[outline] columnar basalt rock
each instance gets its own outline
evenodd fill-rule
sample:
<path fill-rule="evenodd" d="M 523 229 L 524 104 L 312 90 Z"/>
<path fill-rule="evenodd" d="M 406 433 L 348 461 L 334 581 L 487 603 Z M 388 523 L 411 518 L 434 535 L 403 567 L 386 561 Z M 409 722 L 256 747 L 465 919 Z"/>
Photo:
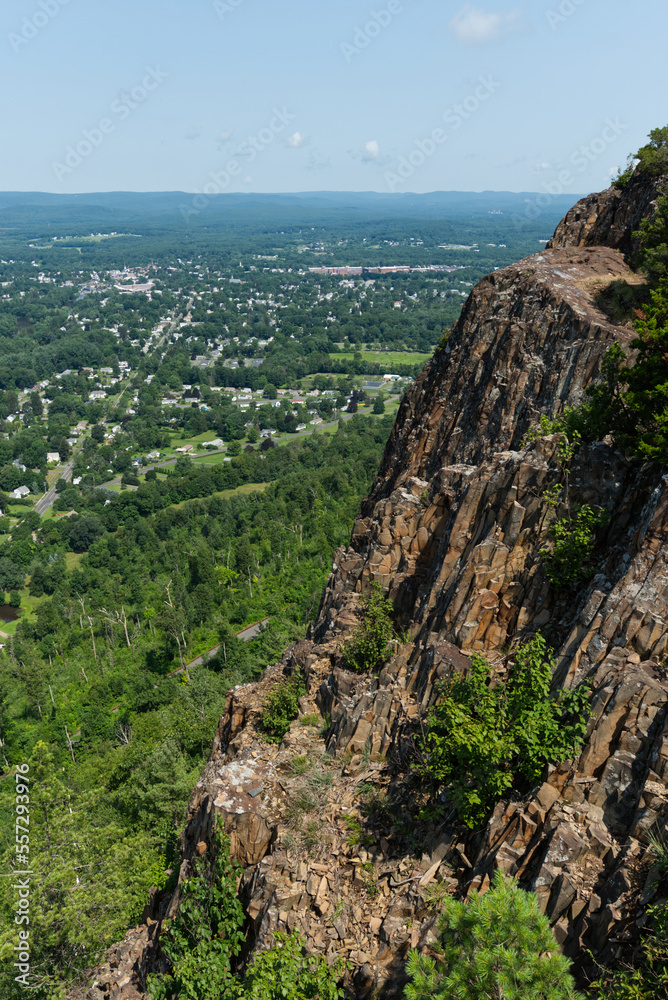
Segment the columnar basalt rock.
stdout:
<path fill-rule="evenodd" d="M 434 920 L 429 893 L 485 891 L 496 869 L 506 871 L 535 893 L 562 946 L 582 967 L 589 952 L 606 963 L 632 948 L 656 889 L 646 831 L 668 821 L 668 680 L 663 666 L 668 635 L 668 484 L 657 467 L 628 459 L 604 442 L 578 451 L 569 472 L 570 502 L 597 505 L 610 513 L 590 555 L 591 574 L 578 588 L 558 589 L 546 576 L 543 554 L 550 518 L 542 494 L 563 480 L 556 436 L 526 442 L 525 433 L 543 414 L 553 417 L 581 400 L 611 342 L 631 343 L 633 330 L 613 325 L 596 301 L 608 283 L 633 277 L 621 253 L 632 248 L 633 232 L 656 199 L 656 186 L 636 177 L 622 193 L 612 190 L 580 202 L 558 228 L 550 249 L 485 278 L 474 290 L 450 336 L 406 395 L 371 494 L 363 504 L 348 547 L 337 552 L 317 620 L 304 640 L 254 684 L 231 691 L 207 766 L 193 794 L 183 835 L 180 880 L 188 874 L 193 857 L 207 851 L 214 819 L 220 816 L 245 871 L 239 889 L 248 919 L 248 952 L 269 946 L 274 930 L 300 930 L 310 951 L 350 961 L 346 982 L 352 996 L 399 995 L 406 951 L 432 941 Z M 416 736 L 442 681 L 469 668 L 471 654 L 483 653 L 502 673 L 509 644 L 542 629 L 556 651 L 555 687 L 591 683 L 593 712 L 580 757 L 547 769 L 539 786 L 499 803 L 484 830 L 472 833 L 450 815 L 418 828 L 410 805 Z M 404 638 L 377 677 L 347 672 L 340 648 L 359 620 L 361 597 L 377 582 L 393 600 Z M 155 923 L 147 924 L 114 950 L 89 997 L 122 1000 L 141 995 L 144 971 L 160 959 Z M 298 669 L 308 688 L 297 720 L 278 747 L 264 741 L 260 726 L 261 705 L 271 686 Z M 179 888 L 169 897 L 156 897 L 146 917 L 159 922 L 179 907 Z M 387 807 L 383 824 L 366 822 L 380 801 Z M 322 718 L 322 731 L 306 723 L 315 711 Z"/>

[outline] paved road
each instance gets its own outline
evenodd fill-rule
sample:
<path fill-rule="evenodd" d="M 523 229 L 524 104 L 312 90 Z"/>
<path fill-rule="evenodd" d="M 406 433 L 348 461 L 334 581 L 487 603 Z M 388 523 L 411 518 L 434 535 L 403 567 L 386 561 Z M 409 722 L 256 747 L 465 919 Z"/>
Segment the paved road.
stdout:
<path fill-rule="evenodd" d="M 34 510 L 41 516 L 52 506 L 57 496 L 56 488 L 54 484 L 47 492 L 37 503 Z M 73 460 L 70 460 L 62 470 L 58 468 L 59 477 L 68 482 L 71 480 L 73 472 Z"/>
<path fill-rule="evenodd" d="M 258 636 L 263 628 L 271 621 L 270 617 L 247 627 L 236 634 L 236 638 L 246 642 Z M 216 655 L 220 648 L 219 644 L 185 664 L 187 668 L 199 666 L 207 659 Z M 179 667 L 168 675 L 175 676 L 183 671 L 184 667 Z"/>

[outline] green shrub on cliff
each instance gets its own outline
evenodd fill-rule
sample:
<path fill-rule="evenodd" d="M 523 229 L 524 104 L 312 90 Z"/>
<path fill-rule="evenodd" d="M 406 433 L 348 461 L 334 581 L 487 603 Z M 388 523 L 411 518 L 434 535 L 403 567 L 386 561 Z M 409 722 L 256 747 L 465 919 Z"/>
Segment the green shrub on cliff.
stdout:
<path fill-rule="evenodd" d="M 514 881 L 497 872 L 490 890 L 484 895 L 473 894 L 468 903 L 449 898 L 445 900 L 441 917 L 435 958 L 412 951 L 409 957 L 407 968 L 412 981 L 405 987 L 405 1000 L 552 1000 L 579 1000 L 570 971 L 570 961 L 562 955 L 545 916 L 540 913 L 535 896 L 520 889 Z"/>
<path fill-rule="evenodd" d="M 652 130 L 649 134 L 649 142 L 639 149 L 636 155 L 641 170 L 655 178 L 668 174 L 668 126 Z"/>
<path fill-rule="evenodd" d="M 238 1000 L 339 1000 L 346 994 L 337 984 L 343 974 L 344 964 L 341 959 L 329 966 L 323 958 L 304 954 L 303 943 L 296 931 L 290 934 L 278 932 L 274 935 L 276 943 L 272 948 L 261 952 L 255 957 L 247 973 Z"/>
<path fill-rule="evenodd" d="M 229 857 L 230 842 L 219 824 L 215 827 L 208 852 L 194 862 L 192 875 L 181 885 L 182 895 L 176 917 L 165 922 L 161 938 L 162 949 L 171 964 L 167 974 L 153 974 L 148 976 L 148 991 L 152 1000 L 339 1000 L 344 994 L 337 984 L 343 973 L 344 963 L 339 960 L 330 966 L 325 959 L 304 954 L 303 943 L 298 934 L 276 933 L 274 946 L 257 954 L 244 977 L 233 971 L 234 959 L 240 954 L 243 943 L 244 911 L 237 895 L 237 866 Z"/>
<path fill-rule="evenodd" d="M 668 463 L 668 277 L 651 290 L 650 298 L 636 322 L 638 336 L 630 345 L 637 353 L 635 364 L 629 365 L 620 344 L 614 344 L 606 354 L 602 368 L 602 378 L 587 390 L 588 399 L 581 408 L 569 418 L 578 425 L 585 441 L 600 440 L 609 434 L 617 446 L 640 457 L 664 464 Z M 668 196 L 666 200 L 667 214 L 665 256 L 668 265 Z"/>
<path fill-rule="evenodd" d="M 171 964 L 167 975 L 149 975 L 149 994 L 153 1000 L 230 1000 L 238 996 L 238 983 L 232 972 L 232 961 L 239 953 L 244 940 L 242 930 L 244 915 L 237 893 L 237 867 L 229 858 L 229 839 L 218 826 L 214 831 L 209 849 L 205 855 L 194 862 L 193 873 L 181 886 L 181 900 L 175 919 L 166 921 L 161 940 L 162 948 Z"/>
<path fill-rule="evenodd" d="M 392 649 L 391 642 L 395 635 L 392 602 L 384 595 L 380 586 L 375 582 L 371 588 L 371 592 L 362 599 L 362 621 L 353 631 L 351 638 L 345 643 L 342 651 L 345 663 L 348 668 L 360 672 L 370 672 L 380 668 L 387 659 Z"/>
<path fill-rule="evenodd" d="M 471 827 L 480 826 L 502 796 L 520 783 L 537 783 L 546 764 L 559 762 L 573 755 L 581 744 L 589 716 L 587 686 L 553 695 L 550 691 L 554 663 L 544 638 L 538 634 L 517 650 L 506 681 L 493 681 L 490 664 L 480 656 L 474 656 L 468 676 L 454 678 L 444 685 L 442 698 L 428 713 L 424 737 L 420 741 L 423 754 L 422 773 L 447 790 L 448 798 L 464 822 Z"/>
<path fill-rule="evenodd" d="M 637 260 L 638 265 L 648 276 L 651 283 L 656 284 L 668 277 L 668 196 L 664 193 L 657 199 L 657 210 L 652 216 L 643 220 L 638 233 L 640 240 L 640 248 Z"/>
<path fill-rule="evenodd" d="M 596 531 L 607 523 L 609 516 L 605 511 L 585 504 L 568 511 L 567 515 L 554 521 L 549 530 L 552 545 L 541 550 L 548 579 L 558 587 L 567 587 L 577 584 L 588 575 L 593 575 L 593 570 L 586 564 L 594 544 Z"/>
<path fill-rule="evenodd" d="M 658 197 L 656 212 L 643 219 L 635 235 L 640 245 L 633 264 L 647 276 L 649 284 L 647 299 L 633 309 L 638 336 L 629 346 L 638 352 L 635 364 L 628 364 L 623 348 L 618 344 L 613 345 L 604 361 L 601 380 L 588 389 L 588 399 L 575 415 L 585 440 L 600 440 L 610 433 L 619 447 L 663 464 L 668 463 L 668 193 L 665 188 Z M 637 170 L 655 179 L 668 176 L 668 126 L 650 132 L 650 141 L 636 153 Z M 637 286 L 627 286 L 629 304 L 637 297 Z M 625 292 L 620 283 L 615 283 L 617 298 Z M 618 179 L 618 187 L 628 180 L 628 171 Z"/>
<path fill-rule="evenodd" d="M 262 714 L 262 727 L 266 738 L 269 742 L 280 743 L 283 737 L 299 714 L 299 698 L 306 694 L 306 690 L 303 680 L 299 675 L 281 682 L 272 689 L 265 702 Z"/>

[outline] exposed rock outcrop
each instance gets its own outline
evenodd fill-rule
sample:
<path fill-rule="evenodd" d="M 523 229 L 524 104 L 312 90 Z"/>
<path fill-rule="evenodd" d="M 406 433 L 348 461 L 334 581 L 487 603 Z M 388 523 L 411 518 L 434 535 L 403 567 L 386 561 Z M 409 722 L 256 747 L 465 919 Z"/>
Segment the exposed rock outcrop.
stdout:
<path fill-rule="evenodd" d="M 611 187 L 604 191 L 590 195 L 577 203 L 567 214 L 557 228 L 547 248 L 602 246 L 617 249 L 626 254 L 631 254 L 637 250 L 638 242 L 634 235 L 643 219 L 654 213 L 659 192 L 666 186 L 667 177 L 654 178 L 637 170 L 622 190 Z"/>
<path fill-rule="evenodd" d="M 524 442 L 529 425 L 579 402 L 614 339 L 628 345 L 633 331 L 613 325 L 597 305 L 597 295 L 612 281 L 631 276 L 621 251 L 631 249 L 633 232 L 656 198 L 656 190 L 635 177 L 622 193 L 612 190 L 580 202 L 557 229 L 552 248 L 485 278 L 473 291 L 446 344 L 426 367 L 402 404 L 377 480 L 356 521 L 349 548 L 338 550 L 319 614 L 308 636 L 255 684 L 231 691 L 209 761 L 191 799 L 183 839 L 182 878 L 195 855 L 206 850 L 215 816 L 221 816 L 245 871 L 240 889 L 248 920 L 248 949 L 267 947 L 274 930 L 300 928 L 310 950 L 351 962 L 346 982 L 353 997 L 398 993 L 406 950 L 428 944 L 435 920 L 429 893 L 484 891 L 499 867 L 535 892 L 563 947 L 585 974 L 588 951 L 607 963 L 632 948 L 656 889 L 645 835 L 651 826 L 668 822 L 668 680 L 662 665 L 668 639 L 668 485 L 659 468 L 626 459 L 604 443 L 579 451 L 569 476 L 572 500 L 604 507 L 611 515 L 592 555 L 593 576 L 577 593 L 558 591 L 546 577 L 541 551 L 547 538 L 543 492 L 561 480 L 556 437 Z M 586 743 L 578 759 L 546 770 L 541 786 L 499 804 L 485 829 L 474 835 L 451 815 L 436 823 L 414 822 L 422 791 L 411 775 L 415 736 L 443 678 L 467 669 L 469 654 L 480 650 L 502 668 L 507 644 L 541 628 L 557 651 L 555 685 L 570 686 L 588 677 L 594 698 Z M 356 623 L 359 600 L 375 581 L 392 597 L 407 637 L 379 676 L 358 676 L 343 670 L 339 647 Z M 301 719 L 317 711 L 329 723 L 321 730 L 297 720 L 278 748 L 264 741 L 258 724 L 263 698 L 277 678 L 301 670 L 308 686 Z M 154 923 L 137 933 L 146 946 L 113 971 L 108 963 L 89 997 L 133 998 L 156 955 Z M 171 898 L 157 899 L 149 917 L 160 920 L 178 908 L 179 889 Z"/>

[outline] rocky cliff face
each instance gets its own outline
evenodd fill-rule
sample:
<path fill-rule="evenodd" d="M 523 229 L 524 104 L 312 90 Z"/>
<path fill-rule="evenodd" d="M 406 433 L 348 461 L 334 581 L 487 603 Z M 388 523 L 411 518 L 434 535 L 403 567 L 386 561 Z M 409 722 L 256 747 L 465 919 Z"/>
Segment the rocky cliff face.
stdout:
<path fill-rule="evenodd" d="M 605 191 L 593 194 L 583 199 L 572 208 L 558 226 L 548 248 L 604 246 L 620 250 L 625 254 L 633 253 L 637 248 L 637 241 L 633 235 L 638 229 L 643 218 L 650 216 L 655 210 L 659 192 L 664 189 L 668 178 L 664 177 L 652 179 L 637 171 L 623 190 L 611 187 Z"/>
<path fill-rule="evenodd" d="M 356 521 L 349 548 L 339 551 L 311 635 L 268 671 L 260 683 L 231 691 L 209 761 L 191 799 L 183 840 L 182 877 L 196 854 L 206 851 L 214 816 L 221 815 L 245 870 L 240 889 L 248 917 L 248 949 L 266 947 L 274 930 L 300 928 L 310 949 L 328 956 L 343 955 L 352 965 L 346 981 L 352 996 L 397 995 L 406 951 L 429 943 L 434 917 L 430 897 L 485 888 L 498 867 L 535 892 L 561 943 L 585 974 L 587 949 L 606 963 L 632 948 L 655 890 L 645 836 L 650 826 L 668 820 L 668 680 L 662 666 L 668 634 L 668 486 L 657 468 L 626 460 L 604 443 L 579 452 L 570 473 L 573 501 L 600 504 L 611 517 L 594 555 L 595 575 L 581 592 L 566 598 L 547 581 L 540 553 L 546 538 L 542 492 L 560 481 L 556 439 L 547 436 L 525 445 L 525 432 L 543 414 L 554 416 L 580 400 L 614 339 L 628 344 L 633 332 L 613 325 L 596 303 L 607 283 L 631 276 L 622 253 L 656 191 L 635 181 L 622 194 L 612 191 L 586 199 L 571 211 L 544 252 L 486 278 L 474 290 L 458 323 L 403 402 L 378 478 Z M 484 831 L 472 835 L 451 816 L 439 825 L 413 821 L 422 791 L 410 770 L 413 738 L 442 678 L 467 668 L 470 653 L 479 650 L 501 666 L 507 643 L 541 629 L 557 652 L 556 685 L 570 686 L 587 676 L 594 694 L 586 745 L 578 759 L 546 771 L 542 785 L 519 799 L 500 802 Z M 341 667 L 340 645 L 357 621 L 356 606 L 374 580 L 390 595 L 408 634 L 379 676 L 352 675 Z M 92 998 L 141 996 L 145 970 L 157 960 L 158 921 L 178 908 L 178 889 L 171 899 L 155 899 L 146 922 L 115 949 L 88 995 Z M 308 683 L 301 718 L 316 712 L 332 721 L 321 731 L 297 720 L 278 748 L 263 741 L 258 725 L 263 697 L 277 678 L 300 669 Z"/>

